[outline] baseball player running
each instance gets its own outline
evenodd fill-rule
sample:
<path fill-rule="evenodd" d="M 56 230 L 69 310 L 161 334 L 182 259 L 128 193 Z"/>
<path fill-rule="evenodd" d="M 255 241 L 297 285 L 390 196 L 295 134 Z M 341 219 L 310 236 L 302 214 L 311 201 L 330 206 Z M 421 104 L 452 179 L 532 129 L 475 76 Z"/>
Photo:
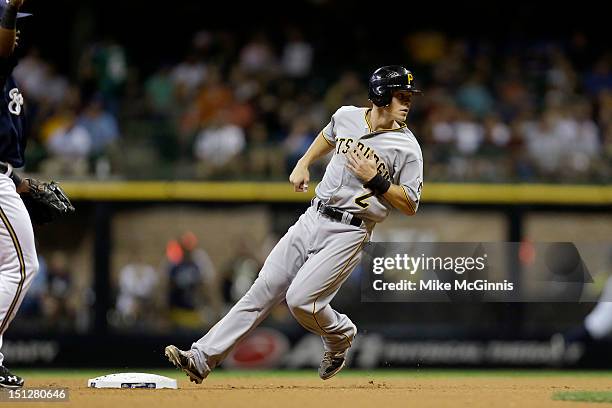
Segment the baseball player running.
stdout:
<path fill-rule="evenodd" d="M 320 378 L 327 380 L 344 368 L 346 354 L 357 332 L 356 325 L 347 317 L 328 305 L 360 260 L 362 247 L 369 239 L 375 224 L 384 220 L 393 206 L 406 215 L 414 215 L 418 208 L 422 185 L 423 160 L 419 144 L 405 123 L 412 101 L 412 95 L 421 92 L 413 87 L 413 74 L 402 66 L 385 66 L 376 70 L 369 80 L 369 98 L 373 104 L 371 108 L 345 106 L 338 109 L 297 164 L 289 178 L 296 192 L 307 192 L 309 180 L 309 165 L 333 150 L 334 154 L 316 191 L 312 204 L 271 251 L 258 277 L 249 290 L 226 315 L 186 352 L 172 345 L 166 347 L 165 353 L 169 360 L 189 376 L 190 380 L 199 384 L 228 354 L 236 344 L 265 319 L 274 306 L 285 300 L 292 314 L 304 328 L 323 337 L 324 354 L 319 370 Z"/>
<path fill-rule="evenodd" d="M 2 337 L 16 313 L 38 269 L 38 264 L 31 217 L 42 224 L 74 210 L 68 199 L 56 183 L 43 183 L 31 178 L 21 179 L 12 169 L 24 166 L 24 155 L 26 144 L 24 100 L 12 75 L 13 68 L 18 64 L 14 52 L 17 42 L 16 19 L 30 15 L 18 12 L 24 0 L 0 0 L 0 125 L 0 349 L 2 345 Z M 12 374 L 3 364 L 4 357 L 0 352 L 0 387 L 9 388 L 23 387 L 24 379 Z"/>

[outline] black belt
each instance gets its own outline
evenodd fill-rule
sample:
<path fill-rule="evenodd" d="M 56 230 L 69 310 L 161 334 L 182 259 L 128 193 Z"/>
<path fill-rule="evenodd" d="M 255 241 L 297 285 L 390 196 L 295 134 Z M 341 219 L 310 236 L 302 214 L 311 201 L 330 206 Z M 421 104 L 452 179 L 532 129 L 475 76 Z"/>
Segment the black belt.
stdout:
<path fill-rule="evenodd" d="M 347 212 L 338 209 L 333 207 L 328 206 L 324 204 L 320 201 L 318 201 L 317 206 L 317 211 L 326 216 L 336 221 L 341 222 L 345 222 L 345 216 L 351 217 L 349 221 L 345 223 L 358 227 L 362 226 L 363 220 L 356 216 Z"/>

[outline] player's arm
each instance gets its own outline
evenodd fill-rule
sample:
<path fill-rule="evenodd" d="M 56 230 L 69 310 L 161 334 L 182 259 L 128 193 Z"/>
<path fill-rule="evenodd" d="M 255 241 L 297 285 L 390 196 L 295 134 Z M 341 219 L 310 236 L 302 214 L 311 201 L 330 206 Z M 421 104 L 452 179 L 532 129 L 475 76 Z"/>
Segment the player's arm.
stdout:
<path fill-rule="evenodd" d="M 400 210 L 404 214 L 410 216 L 415 215 L 417 211 L 417 206 L 407 195 L 403 186 L 391 184 L 389 190 L 382 196 L 393 205 L 396 209 Z"/>
<path fill-rule="evenodd" d="M 0 67 L 4 67 L 7 64 L 9 64 L 8 59 L 12 54 L 16 45 L 17 36 L 16 29 L 16 24 L 17 14 L 24 0 L 9 0 L 0 19 Z M 29 192 L 30 186 L 28 179 L 23 179 L 13 171 L 10 176 L 15 184 L 17 192 L 21 194 Z M 0 68 L 0 85 L 3 86 L 6 80 L 6 73 Z"/>
<path fill-rule="evenodd" d="M 386 180 L 377 172 L 376 163 L 373 157 L 367 158 L 358 149 L 353 149 L 346 153 L 347 161 L 347 167 L 359 180 L 363 182 L 365 187 L 371 190 L 377 195 L 382 195 L 391 205 L 399 210 L 404 214 L 410 216 L 415 215 L 418 207 L 410 198 L 403 185 L 396 185 Z"/>
<path fill-rule="evenodd" d="M 305 192 L 308 190 L 309 176 L 309 166 L 314 162 L 327 154 L 334 149 L 334 147 L 331 142 L 326 139 L 321 131 L 302 158 L 298 161 L 289 178 L 290 183 L 293 183 L 295 192 Z"/>
<path fill-rule="evenodd" d="M 0 58 L 8 58 L 14 51 L 16 40 L 16 24 L 17 14 L 24 0 L 10 0 L 8 3 L 0 20 Z"/>

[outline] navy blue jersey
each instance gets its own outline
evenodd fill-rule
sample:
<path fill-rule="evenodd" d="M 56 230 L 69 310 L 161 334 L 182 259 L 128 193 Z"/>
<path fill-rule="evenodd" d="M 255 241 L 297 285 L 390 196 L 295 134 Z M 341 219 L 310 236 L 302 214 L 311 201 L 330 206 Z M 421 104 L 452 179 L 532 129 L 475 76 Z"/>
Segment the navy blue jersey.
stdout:
<path fill-rule="evenodd" d="M 27 141 L 25 131 L 25 121 L 24 100 L 22 95 L 18 88 L 17 84 L 11 73 L 17 62 L 12 59 L 0 59 L 0 82 L 3 86 L 2 93 L 2 99 L 0 102 L 0 161 L 9 163 L 14 167 L 18 168 L 23 166 L 25 161 L 24 155 Z"/>

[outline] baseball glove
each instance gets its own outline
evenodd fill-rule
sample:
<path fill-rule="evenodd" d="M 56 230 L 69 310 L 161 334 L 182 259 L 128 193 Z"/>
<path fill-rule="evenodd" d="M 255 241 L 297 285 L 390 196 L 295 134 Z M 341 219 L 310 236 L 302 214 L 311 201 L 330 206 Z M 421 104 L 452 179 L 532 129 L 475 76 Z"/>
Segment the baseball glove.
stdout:
<path fill-rule="evenodd" d="M 53 221 L 63 216 L 74 212 L 75 209 L 65 193 L 62 189 L 56 182 L 52 181 L 48 183 L 33 179 L 28 178 L 29 190 L 21 195 L 23 201 L 30 215 L 31 220 L 36 224 L 42 225 Z"/>

